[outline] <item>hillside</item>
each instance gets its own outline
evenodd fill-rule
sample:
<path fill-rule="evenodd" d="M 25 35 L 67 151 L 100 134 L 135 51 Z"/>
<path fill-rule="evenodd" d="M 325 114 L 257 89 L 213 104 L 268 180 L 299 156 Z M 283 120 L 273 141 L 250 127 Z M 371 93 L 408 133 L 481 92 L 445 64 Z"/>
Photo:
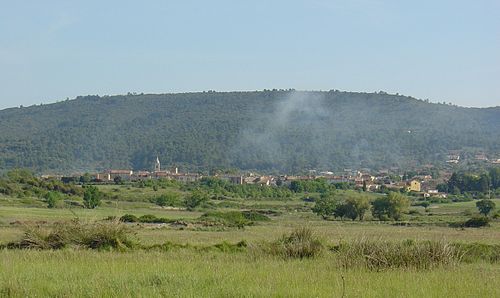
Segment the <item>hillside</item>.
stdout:
<path fill-rule="evenodd" d="M 294 172 L 309 168 L 328 169 L 341 169 L 347 167 L 387 168 L 391 166 L 445 162 L 448 151 L 469 148 L 495 154 L 500 152 L 500 108 L 466 108 L 427 102 L 408 97 L 378 93 L 269 91 L 254 92 L 213 92 L 153 95 L 100 96 L 87 96 L 47 105 L 0 110 L 0 168 L 26 167 L 39 171 L 53 171 L 66 172 L 113 168 L 150 169 L 154 158 L 158 155 L 164 165 L 177 165 L 187 170 L 205 170 L 213 168 L 231 168 Z"/>

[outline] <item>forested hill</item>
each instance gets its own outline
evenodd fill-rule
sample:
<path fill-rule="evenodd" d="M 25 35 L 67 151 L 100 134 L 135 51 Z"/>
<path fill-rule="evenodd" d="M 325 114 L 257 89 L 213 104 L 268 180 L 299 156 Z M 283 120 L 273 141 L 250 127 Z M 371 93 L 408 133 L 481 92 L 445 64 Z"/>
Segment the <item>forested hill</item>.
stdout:
<path fill-rule="evenodd" d="M 318 92 L 289 91 L 232 92 L 225 93 L 213 92 L 151 95 L 100 96 L 88 96 L 46 105 L 0 110 L 0 169 L 26 167 L 41 172 L 67 172 L 114 168 L 150 169 L 157 154 L 164 165 L 178 165 L 184 170 L 205 170 L 215 168 L 231 168 L 294 172 L 306 169 L 340 169 L 348 167 L 386 168 L 391 166 L 429 163 L 443 163 L 449 151 L 471 148 L 488 153 L 500 153 L 500 108 L 465 108 L 442 104 L 434 104 L 412 98 L 384 93 Z"/>

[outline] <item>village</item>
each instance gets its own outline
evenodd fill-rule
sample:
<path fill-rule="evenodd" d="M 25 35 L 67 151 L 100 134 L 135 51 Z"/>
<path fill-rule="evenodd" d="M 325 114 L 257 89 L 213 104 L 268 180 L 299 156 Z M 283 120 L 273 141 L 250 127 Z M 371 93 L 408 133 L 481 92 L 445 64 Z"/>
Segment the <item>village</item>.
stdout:
<path fill-rule="evenodd" d="M 98 184 L 117 184 L 129 182 L 135 182 L 152 179 L 160 179 L 171 180 L 183 183 L 195 182 L 205 177 L 214 177 L 238 185 L 256 185 L 264 187 L 289 186 L 295 181 L 308 181 L 322 179 L 330 184 L 343 184 L 350 188 L 371 192 L 397 191 L 402 192 L 410 192 L 415 196 L 420 196 L 426 198 L 446 198 L 448 193 L 438 190 L 438 185 L 447 181 L 452 173 L 444 171 L 437 177 L 427 174 L 414 175 L 405 173 L 400 175 L 401 170 L 396 168 L 374 171 L 367 169 L 345 169 L 340 172 L 310 170 L 304 175 L 263 175 L 249 172 L 242 174 L 221 174 L 205 175 L 198 173 L 181 172 L 177 167 L 163 168 L 157 156 L 151 171 L 142 170 L 136 171 L 128 169 L 112 169 L 96 173 L 76 174 L 69 176 L 41 175 L 44 179 L 58 179 L 66 183 L 90 182 Z M 427 165 L 423 167 L 429 169 L 433 165 Z"/>

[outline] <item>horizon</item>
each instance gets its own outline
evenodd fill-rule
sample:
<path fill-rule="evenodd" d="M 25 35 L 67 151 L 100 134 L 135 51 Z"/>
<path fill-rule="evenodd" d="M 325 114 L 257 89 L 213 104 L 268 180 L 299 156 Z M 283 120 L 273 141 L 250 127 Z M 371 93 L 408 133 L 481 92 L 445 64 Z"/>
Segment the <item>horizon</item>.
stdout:
<path fill-rule="evenodd" d="M 6 107 L 0 107 L 0 112 L 6 110 L 10 109 L 35 107 L 39 106 L 55 104 L 67 101 L 67 100 L 71 101 L 75 100 L 79 97 L 94 96 L 98 96 L 102 98 L 120 96 L 154 95 L 175 94 L 195 94 L 199 93 L 201 94 L 209 92 L 222 93 L 239 93 L 237 92 L 245 93 L 270 91 L 274 90 L 281 91 L 289 91 L 291 90 L 299 92 L 329 92 L 334 90 L 339 92 L 352 93 L 376 94 L 380 92 L 384 92 L 389 95 L 396 96 L 406 97 L 409 99 L 424 101 L 428 100 L 428 104 L 443 104 L 465 108 L 485 109 L 494 108 L 500 108 L 500 105 L 490 106 L 465 106 L 456 104 L 452 102 L 442 102 L 419 98 L 410 95 L 398 93 L 390 93 L 383 90 L 375 91 L 353 91 L 336 89 L 322 90 L 302 90 L 291 88 L 271 88 L 273 89 L 249 90 L 211 90 L 213 89 L 206 90 L 192 91 L 170 92 L 154 93 L 156 92 L 133 92 L 130 94 L 91 94 L 81 95 L 71 98 L 67 97 L 67 98 L 44 102 L 42 103 L 36 103 L 29 105 L 22 105 Z"/>
<path fill-rule="evenodd" d="M 391 94 L 399 93 L 434 102 L 447 102 L 466 107 L 492 107 L 500 104 L 500 53 L 500 3 L 493 1 L 474 3 L 466 1 L 452 1 L 405 3 L 369 0 L 347 1 L 255 1 L 251 3 L 235 3 L 223 0 L 206 3 L 188 1 L 181 3 L 158 1 L 145 3 L 87 1 L 83 3 L 69 3 L 62 1 L 48 1 L 41 3 L 11 2 L 1 5 L 0 18 L 0 78 L 4 83 L 0 95 L 0 109 L 53 102 L 86 94 L 175 93 L 214 89 L 219 91 L 272 89 L 279 86 L 304 90 L 329 90 L 333 85 L 337 89 L 370 92 L 382 90 Z"/>

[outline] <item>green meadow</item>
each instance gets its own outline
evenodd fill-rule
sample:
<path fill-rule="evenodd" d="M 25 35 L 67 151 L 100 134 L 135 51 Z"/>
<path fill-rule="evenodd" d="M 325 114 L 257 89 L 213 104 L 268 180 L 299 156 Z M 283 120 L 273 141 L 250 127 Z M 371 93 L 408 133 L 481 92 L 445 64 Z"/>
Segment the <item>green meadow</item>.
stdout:
<path fill-rule="evenodd" d="M 500 222 L 493 220 L 488 228 L 451 228 L 450 223 L 466 220 L 477 212 L 474 201 L 437 204 L 432 204 L 426 209 L 413 205 L 401 221 L 377 221 L 368 213 L 364 221 L 338 220 L 325 220 L 310 211 L 312 203 L 304 201 L 300 195 L 285 199 L 246 199 L 233 197 L 222 200 L 212 198 L 207 206 L 190 211 L 180 207 L 161 207 L 151 202 L 151 198 L 163 194 L 174 192 L 180 196 L 189 194 L 189 190 L 167 187 L 154 191 L 149 188 L 114 186 L 98 186 L 102 192 L 110 194 L 97 209 L 87 209 L 70 205 L 49 209 L 43 201 L 34 197 L 20 198 L 0 196 L 0 243 L 4 247 L 0 252 L 0 296 L 13 297 L 300 297 L 500 297 Z M 48 230 L 76 219 L 83 223 L 115 222 L 126 213 L 136 216 L 151 215 L 164 219 L 166 223 L 115 223 L 126 227 L 128 237 L 135 243 L 135 247 L 93 249 L 71 246 L 60 249 L 13 249 L 6 246 L 24 238 L 28 226 Z M 306 227 L 321 244 L 321 251 L 311 257 L 295 258 L 272 253 L 278 240 L 298 229 Z M 214 225 L 204 219 L 209 212 L 239 212 L 243 210 L 255 210 L 267 215 L 270 220 L 254 222 L 240 227 L 221 224 Z M 429 267 L 418 265 L 425 256 L 419 256 L 416 243 L 431 243 L 445 249 L 460 247 L 450 259 L 434 264 L 431 258 Z M 403 261 L 386 258 L 385 263 L 373 265 L 367 257 L 389 253 L 393 243 L 395 248 L 415 247 L 415 251 L 407 250 L 408 259 Z M 368 246 L 360 250 L 360 263 L 351 262 L 345 258 L 355 257 L 356 242 L 381 248 L 373 253 Z"/>

